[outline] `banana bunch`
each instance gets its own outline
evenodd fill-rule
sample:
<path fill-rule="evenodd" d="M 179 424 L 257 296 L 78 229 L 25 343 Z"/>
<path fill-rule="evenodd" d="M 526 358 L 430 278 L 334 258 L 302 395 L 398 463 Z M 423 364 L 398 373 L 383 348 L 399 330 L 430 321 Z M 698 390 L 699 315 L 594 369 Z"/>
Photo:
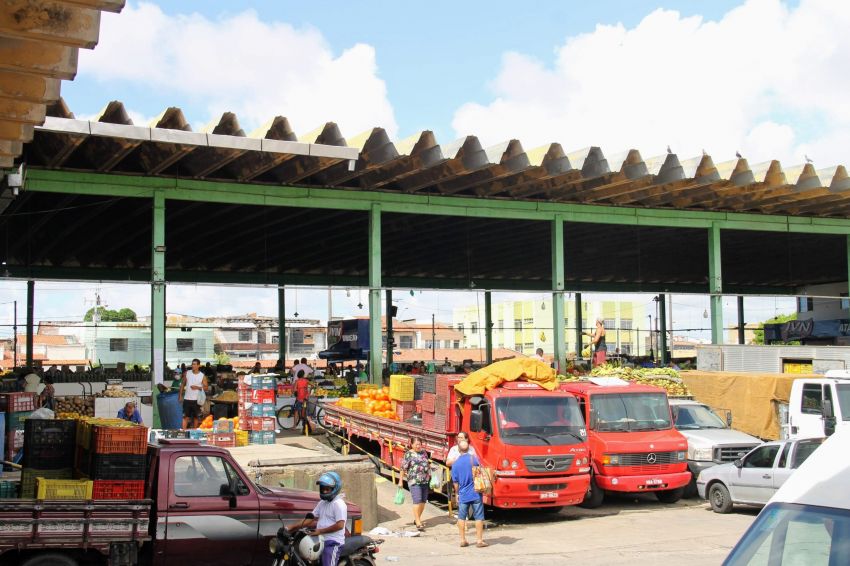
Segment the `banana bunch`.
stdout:
<path fill-rule="evenodd" d="M 639 368 L 619 367 L 609 364 L 603 364 L 593 369 L 590 375 L 600 377 L 617 377 L 630 382 L 658 387 L 665 389 L 669 396 L 691 396 L 690 392 L 677 371 L 671 368 Z"/>

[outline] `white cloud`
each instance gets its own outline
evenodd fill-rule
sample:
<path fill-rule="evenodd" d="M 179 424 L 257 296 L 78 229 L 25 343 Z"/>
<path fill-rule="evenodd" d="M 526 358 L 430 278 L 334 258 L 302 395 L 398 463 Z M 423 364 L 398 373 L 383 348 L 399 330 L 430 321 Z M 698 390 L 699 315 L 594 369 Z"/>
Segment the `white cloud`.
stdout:
<path fill-rule="evenodd" d="M 104 81 L 125 80 L 151 90 L 165 89 L 183 94 L 208 111 L 208 116 L 186 116 L 194 125 L 200 117 L 204 123 L 218 118 L 225 111 L 234 111 L 248 133 L 277 115 L 287 116 L 297 133 L 307 132 L 329 121 L 338 122 L 344 135 L 351 137 L 375 126 L 382 126 L 393 136 L 397 128 L 384 81 L 378 77 L 374 47 L 358 43 L 338 54 L 334 54 L 319 30 L 308 28 L 296 28 L 286 23 L 262 21 L 253 10 L 212 20 L 198 14 L 169 16 L 153 3 L 130 4 L 119 14 L 104 14 L 98 48 L 80 53 L 80 72 Z"/>
<path fill-rule="evenodd" d="M 714 156 L 716 162 L 732 159 L 738 149 L 753 163 L 778 157 L 786 166 L 803 161 L 806 152 L 821 166 L 850 161 L 845 149 L 850 143 L 850 106 L 846 103 L 850 77 L 840 71 L 850 56 L 850 12 L 845 3 L 828 0 L 804 0 L 792 10 L 779 0 L 750 0 L 715 22 L 660 9 L 648 14 L 636 27 L 628 29 L 621 25 L 598 25 L 593 32 L 568 38 L 556 51 L 552 65 L 519 53 L 505 53 L 499 75 L 491 82 L 495 98 L 487 104 L 468 103 L 457 109 L 452 123 L 458 135 L 477 134 L 487 143 L 518 137 L 527 149 L 557 140 L 568 150 L 599 144 L 608 156 L 628 148 L 638 148 L 645 158 L 663 153 L 668 144 L 681 156 L 698 155 L 703 148 Z"/>

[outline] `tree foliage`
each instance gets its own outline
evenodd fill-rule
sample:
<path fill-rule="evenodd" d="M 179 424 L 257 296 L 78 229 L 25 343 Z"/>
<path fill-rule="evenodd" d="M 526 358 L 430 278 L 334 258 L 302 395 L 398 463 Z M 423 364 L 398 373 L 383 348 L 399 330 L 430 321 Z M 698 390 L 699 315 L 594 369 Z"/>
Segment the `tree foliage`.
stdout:
<path fill-rule="evenodd" d="M 111 310 L 104 307 L 99 307 L 97 312 L 99 313 L 101 322 L 137 322 L 137 315 L 132 309 L 124 308 L 117 310 Z M 95 306 L 86 312 L 84 316 L 84 322 L 90 322 L 94 320 Z"/>
<path fill-rule="evenodd" d="M 758 329 L 754 330 L 754 337 L 753 344 L 764 345 L 764 324 L 779 324 L 798 319 L 797 318 L 797 313 L 793 313 L 789 314 L 781 314 L 759 324 Z"/>

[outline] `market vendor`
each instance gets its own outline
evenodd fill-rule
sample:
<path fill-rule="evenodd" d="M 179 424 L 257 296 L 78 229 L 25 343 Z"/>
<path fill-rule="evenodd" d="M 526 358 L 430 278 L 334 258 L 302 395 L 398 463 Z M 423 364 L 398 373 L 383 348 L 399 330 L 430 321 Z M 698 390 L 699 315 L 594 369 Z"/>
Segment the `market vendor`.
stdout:
<path fill-rule="evenodd" d="M 118 411 L 117 418 L 120 419 L 138 424 L 143 424 L 142 418 L 140 412 L 137 410 L 135 401 L 128 401 L 123 408 Z"/>
<path fill-rule="evenodd" d="M 601 318 L 597 318 L 595 331 L 593 333 L 585 332 L 582 334 L 590 337 L 593 350 L 592 366 L 594 367 L 605 364 L 607 351 L 606 338 L 606 333 L 603 320 Z"/>

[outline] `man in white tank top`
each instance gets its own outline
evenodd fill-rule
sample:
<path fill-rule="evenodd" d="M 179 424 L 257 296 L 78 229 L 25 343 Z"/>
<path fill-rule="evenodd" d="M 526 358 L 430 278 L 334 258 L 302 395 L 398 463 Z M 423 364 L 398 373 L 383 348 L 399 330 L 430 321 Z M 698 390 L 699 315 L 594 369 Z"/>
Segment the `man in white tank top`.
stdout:
<path fill-rule="evenodd" d="M 191 369 L 186 371 L 181 383 L 178 399 L 183 405 L 183 429 L 198 429 L 201 411 L 201 407 L 198 403 L 199 392 L 202 390 L 206 391 L 208 387 L 208 383 L 205 375 L 200 369 L 200 359 L 193 359 Z"/>

